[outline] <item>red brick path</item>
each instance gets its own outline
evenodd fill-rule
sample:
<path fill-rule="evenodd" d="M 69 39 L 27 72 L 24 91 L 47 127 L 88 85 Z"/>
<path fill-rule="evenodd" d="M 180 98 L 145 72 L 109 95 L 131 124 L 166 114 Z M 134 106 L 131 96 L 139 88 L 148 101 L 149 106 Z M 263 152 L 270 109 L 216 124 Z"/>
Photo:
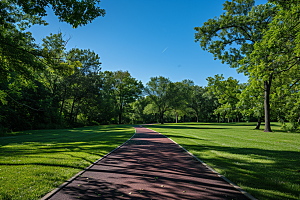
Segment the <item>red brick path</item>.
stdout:
<path fill-rule="evenodd" d="M 176 144 L 162 135 L 148 129 L 137 127 L 135 137 L 126 144 L 96 164 L 49 199 L 53 200 L 77 199 L 176 199 L 180 200 L 189 199 L 203 199 L 207 200 L 214 199 L 233 199 L 244 200 L 248 199 L 241 193 L 196 160 Z"/>

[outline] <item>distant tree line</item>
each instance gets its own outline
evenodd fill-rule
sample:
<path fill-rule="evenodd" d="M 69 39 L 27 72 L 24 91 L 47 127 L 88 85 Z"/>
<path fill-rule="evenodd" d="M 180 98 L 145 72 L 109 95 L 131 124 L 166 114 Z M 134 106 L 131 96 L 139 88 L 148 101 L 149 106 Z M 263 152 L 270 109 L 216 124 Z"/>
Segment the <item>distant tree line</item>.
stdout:
<path fill-rule="evenodd" d="M 281 121 L 284 129 L 293 131 L 299 129 L 300 105 L 299 87 L 300 77 L 300 25 L 299 0 L 284 1 L 280 0 L 271 0 L 265 4 L 255 5 L 255 0 L 239 0 L 225 1 L 224 6 L 225 12 L 218 18 L 210 19 L 200 27 L 195 27 L 196 33 L 195 38 L 203 49 L 212 53 L 215 57 L 249 78 L 247 83 L 241 84 L 230 76 L 227 80 L 220 74 L 207 78 L 208 85 L 204 87 L 195 85 L 192 80 L 184 80 L 180 82 L 172 82 L 168 78 L 160 76 L 150 78 L 149 82 L 144 85 L 139 81 L 131 76 L 128 71 L 101 71 L 100 57 L 90 49 L 82 49 L 74 48 L 67 51 L 66 46 L 70 38 L 66 39 L 61 33 L 51 34 L 43 39 L 41 44 L 36 44 L 32 34 L 26 30 L 34 24 L 47 25 L 47 22 L 41 18 L 46 15 L 45 7 L 50 6 L 61 21 L 67 22 L 75 28 L 88 23 L 97 17 L 105 15 L 105 11 L 96 6 L 97 1 L 30 1 L 2 0 L 0 6 L 0 132 L 34 129 L 74 127 L 78 126 L 102 124 L 119 124 L 181 122 L 193 121 L 198 122 L 224 122 L 257 121 L 256 129 L 260 128 L 261 122 L 265 121 L 265 131 L 271 131 L 270 121 Z M 286 122 L 290 122 L 291 126 L 287 127 Z"/>

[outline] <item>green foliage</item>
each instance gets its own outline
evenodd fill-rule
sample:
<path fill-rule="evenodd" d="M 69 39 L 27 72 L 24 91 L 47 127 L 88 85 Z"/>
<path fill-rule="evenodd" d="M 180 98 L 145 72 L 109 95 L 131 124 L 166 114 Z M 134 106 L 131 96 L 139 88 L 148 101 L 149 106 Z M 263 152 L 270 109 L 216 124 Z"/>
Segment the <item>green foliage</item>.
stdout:
<path fill-rule="evenodd" d="M 114 95 L 116 99 L 116 103 L 117 103 L 116 107 L 118 111 L 119 123 L 120 125 L 122 122 L 122 116 L 124 109 L 129 108 L 130 110 L 130 103 L 134 102 L 139 96 L 142 93 L 143 85 L 141 81 L 137 81 L 135 78 L 131 77 L 130 73 L 128 71 L 122 72 L 124 71 L 117 71 L 113 73 L 113 79 L 112 84 L 113 82 Z"/>
<path fill-rule="evenodd" d="M 207 78 L 208 84 L 208 91 L 217 97 L 219 104 L 218 108 L 215 110 L 215 114 L 220 114 L 218 115 L 224 116 L 223 117 L 225 121 L 225 117 L 229 119 L 230 118 L 240 119 L 239 118 L 240 114 L 240 110 L 237 104 L 239 102 L 239 98 L 242 90 L 243 89 L 243 85 L 238 83 L 240 82 L 239 81 L 230 77 L 226 80 L 224 80 L 224 78 L 222 74 L 220 75 L 215 75 L 215 77 L 214 78 L 210 77 Z"/>
<path fill-rule="evenodd" d="M 174 90 L 174 86 L 169 79 L 161 76 L 157 77 L 151 77 L 149 82 L 146 85 L 145 90 L 144 88 L 145 93 L 149 96 L 153 103 L 156 107 L 160 116 L 160 121 L 163 125 L 164 122 L 164 118 L 163 120 L 164 114 L 165 112 L 171 109 L 171 104 L 174 102 L 172 98 L 174 93 L 172 93 Z"/>
<path fill-rule="evenodd" d="M 40 17 L 47 16 L 46 11 L 46 7 L 51 7 L 56 15 L 60 21 L 69 23 L 71 25 L 76 28 L 78 26 L 85 25 L 87 24 L 99 16 L 105 16 L 105 10 L 99 8 L 97 4 L 99 4 L 101 0 L 88 0 L 84 1 L 74 0 L 33 0 L 25 1 L 9 0 L 8 2 L 16 4 L 18 6 L 27 14 Z"/>
<path fill-rule="evenodd" d="M 103 76 L 99 74 L 100 66 L 99 56 L 90 50 L 86 50 L 72 49 L 67 52 L 65 47 L 67 43 L 61 33 L 57 34 L 52 34 L 43 39 L 42 48 L 43 52 L 46 52 L 50 57 L 40 58 L 44 68 L 39 70 L 32 71 L 32 79 L 22 79 L 18 73 L 11 73 L 11 77 L 9 81 L 3 82 L 1 90 L 6 99 L 1 98 L 5 105 L 0 106 L 1 114 L 0 121 L 4 131 L 11 131 L 42 128 L 53 128 L 62 127 L 79 124 L 93 124 L 93 115 L 100 110 L 94 110 L 98 105 L 100 101 L 99 94 L 103 81 Z M 82 121 L 76 121 L 80 115 Z"/>
<path fill-rule="evenodd" d="M 161 77 L 152 77 L 150 81 L 146 85 L 144 91 L 150 101 L 148 101 L 148 105 L 145 106 L 143 113 L 146 120 L 147 117 L 147 123 L 150 116 L 153 122 L 161 122 L 159 123 L 170 122 L 200 121 L 215 121 L 215 116 L 213 112 L 218 104 L 215 94 L 209 94 L 206 88 L 203 88 L 194 84 L 194 82 L 190 80 L 185 80 L 178 82 L 173 83 L 168 79 L 164 77 L 160 76 Z"/>
<path fill-rule="evenodd" d="M 136 101 L 132 103 L 132 112 L 129 117 L 132 124 L 147 123 L 151 123 L 155 121 L 155 114 L 159 111 L 155 109 L 156 107 L 151 104 L 151 100 L 148 95 L 145 97 L 139 97 Z"/>
<path fill-rule="evenodd" d="M 30 32 L 20 31 L 20 27 L 17 25 L 23 22 L 33 24 L 45 24 L 45 22 L 39 18 L 33 19 L 34 17 L 29 16 L 23 13 L 15 6 L 11 5 L 5 1 L 0 1 L 0 11 L 1 15 L 0 20 L 0 61 L 0 81 L 9 81 L 12 75 L 11 73 L 16 73 L 22 78 L 31 79 L 33 71 L 39 69 L 43 69 L 44 67 L 40 60 L 39 61 L 38 56 L 44 56 L 43 52 L 42 52 L 34 42 L 34 38 L 32 37 Z"/>
<path fill-rule="evenodd" d="M 200 42 L 200 46 L 214 55 L 215 59 L 219 59 L 224 63 L 228 64 L 240 73 L 242 72 L 249 77 L 247 88 L 241 95 L 241 102 L 237 105 L 242 108 L 244 115 L 256 115 L 259 120 L 262 115 L 262 100 L 264 101 L 265 129 L 266 132 L 271 131 L 270 120 L 274 119 L 274 115 L 282 115 L 284 112 L 277 103 L 283 101 L 297 103 L 294 97 L 298 95 L 297 89 L 300 79 L 298 74 L 299 68 L 299 31 L 299 1 L 290 1 L 292 2 L 274 0 L 265 4 L 255 5 L 255 0 L 234 0 L 224 2 L 224 8 L 225 12 L 217 18 L 210 19 L 201 27 L 196 27 L 195 40 Z M 298 114 L 294 116 L 290 113 L 285 118 L 295 119 L 299 118 Z M 286 106 L 283 102 L 279 104 L 287 108 L 285 111 L 291 110 L 291 103 Z M 230 105 L 225 103 L 223 108 L 230 109 Z M 292 97 L 292 100 L 287 98 Z"/>
<path fill-rule="evenodd" d="M 100 68 L 99 56 L 92 51 L 86 50 L 73 49 L 67 53 L 65 46 L 68 40 L 66 42 L 61 33 L 53 34 L 44 38 L 41 46 L 37 45 L 30 32 L 25 30 L 36 24 L 43 25 L 47 25 L 46 21 L 42 20 L 42 17 L 46 16 L 46 8 L 50 6 L 61 21 L 67 22 L 75 27 L 87 24 L 97 17 L 105 14 L 104 10 L 99 8 L 97 4 L 101 1 L 53 0 L 36 0 L 28 1 L 2 0 L 0 4 L 0 79 L 1 86 L 0 91 L 0 129 L 3 131 L 20 130 L 45 127 L 64 127 L 66 122 L 65 119 L 70 123 L 74 123 L 73 111 L 77 112 L 80 109 L 84 110 L 86 115 L 88 109 L 84 109 L 82 105 L 86 105 L 92 101 L 91 94 L 96 89 L 100 87 L 99 83 L 100 77 L 96 78 Z M 67 103 L 71 103 L 71 108 L 66 108 L 69 104 Z M 94 76 L 90 74 L 94 72 Z M 82 90 L 80 94 L 79 88 Z"/>
<path fill-rule="evenodd" d="M 214 121 L 215 117 L 213 113 L 216 108 L 218 104 L 218 102 L 216 98 L 212 93 L 208 93 L 208 92 L 207 88 L 196 85 L 195 85 L 191 87 L 192 92 L 190 96 L 188 98 L 188 107 L 192 109 L 194 114 L 196 117 L 196 121 L 203 121 L 201 122 Z"/>
<path fill-rule="evenodd" d="M 37 0 L 27 1 L 5 0 L 0 2 L 0 11 L 1 15 L 0 20 L 0 41 L 1 45 L 0 50 L 0 81 L 8 81 L 10 77 L 10 70 L 12 70 L 21 76 L 30 79 L 33 71 L 37 69 L 44 69 L 43 63 L 39 58 L 48 58 L 52 56 L 48 54 L 48 51 L 42 50 L 39 46 L 34 43 L 34 39 L 29 31 L 25 32 L 25 30 L 35 24 L 46 25 L 48 24 L 41 18 L 46 15 L 46 7 L 51 6 L 57 16 L 59 17 L 60 21 L 64 21 L 76 27 L 79 25 L 85 25 L 97 17 L 105 15 L 105 11 L 95 4 L 101 2 L 92 0 L 85 1 L 67 0 L 69 1 L 55 0 Z"/>
<path fill-rule="evenodd" d="M 217 18 L 211 19 L 204 23 L 202 27 L 197 27 L 193 28 L 197 31 L 195 34 L 195 42 L 199 41 L 202 48 L 213 54 L 215 59 L 220 59 L 224 63 L 228 64 L 234 68 L 239 68 L 238 71 L 248 75 L 248 71 L 245 65 L 240 65 L 240 60 L 251 54 L 254 48 L 254 43 L 261 40 L 263 35 L 263 31 L 267 28 L 273 16 L 276 12 L 276 7 L 270 4 L 255 5 L 255 0 L 234 0 L 231 2 L 227 1 L 223 4 L 225 12 Z M 231 47 L 227 46 L 234 45 Z"/>
<path fill-rule="evenodd" d="M 170 83 L 170 92 L 172 97 L 171 98 L 170 105 L 175 111 L 176 116 L 178 117 L 178 114 L 184 115 L 188 114 L 188 105 L 192 92 L 192 87 L 194 86 L 194 82 L 186 79 L 180 82 Z"/>
<path fill-rule="evenodd" d="M 264 90 L 259 85 L 248 83 L 247 83 L 243 86 L 245 87 L 242 91 L 239 97 L 240 99 L 237 106 L 239 107 L 241 111 L 244 116 L 250 116 L 252 115 L 258 118 L 261 118 L 264 114 L 263 115 L 264 105 L 264 99 L 263 92 Z"/>
<path fill-rule="evenodd" d="M 263 39 L 255 43 L 253 52 L 245 59 L 241 63 L 248 66 L 248 70 L 250 75 L 249 87 L 268 87 L 271 103 L 271 112 L 274 112 L 280 119 L 289 121 L 293 123 L 297 122 L 299 117 L 298 97 L 299 95 L 298 91 L 300 78 L 298 72 L 300 68 L 299 61 L 299 36 L 300 24 L 299 26 L 300 16 L 298 11 L 299 9 L 299 2 L 293 1 L 286 3 L 279 1 L 273 1 L 272 7 L 277 7 L 278 11 L 271 22 L 263 33 Z"/>

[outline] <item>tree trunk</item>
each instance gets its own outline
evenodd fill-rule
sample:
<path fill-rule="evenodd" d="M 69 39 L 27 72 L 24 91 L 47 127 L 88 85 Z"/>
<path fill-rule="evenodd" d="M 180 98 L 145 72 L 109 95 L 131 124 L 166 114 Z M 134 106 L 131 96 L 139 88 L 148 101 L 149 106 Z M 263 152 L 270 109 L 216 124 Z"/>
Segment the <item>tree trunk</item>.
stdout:
<path fill-rule="evenodd" d="M 270 125 L 270 104 L 269 102 L 270 90 L 272 78 L 272 74 L 269 79 L 269 83 L 268 81 L 264 81 L 265 93 L 264 105 L 265 111 L 265 128 L 264 132 L 272 132 Z"/>
<path fill-rule="evenodd" d="M 63 97 L 63 99 L 60 111 L 60 115 L 62 115 L 62 112 L 65 99 L 67 87 L 65 87 L 65 91 Z"/>
<path fill-rule="evenodd" d="M 69 122 L 72 123 L 73 119 L 72 114 L 73 116 L 73 112 L 75 101 L 77 99 L 74 98 L 71 109 Z"/>
<path fill-rule="evenodd" d="M 82 101 L 80 100 L 82 99 L 80 99 L 77 104 L 77 108 L 75 116 L 73 121 L 77 123 L 78 118 L 77 117 L 80 109 L 79 108 Z"/>
<path fill-rule="evenodd" d="M 198 118 L 199 120 L 198 114 L 197 112 L 197 122 L 199 122 L 199 121 Z"/>
<path fill-rule="evenodd" d="M 160 118 L 161 124 L 164 124 L 163 116 L 163 112 L 160 113 Z"/>
<path fill-rule="evenodd" d="M 226 123 L 226 116 L 227 112 L 225 112 L 223 116 L 223 123 Z"/>
<path fill-rule="evenodd" d="M 60 111 L 60 115 L 62 115 L 63 106 L 64 104 L 65 98 L 63 98 L 63 99 Z"/>
<path fill-rule="evenodd" d="M 119 116 L 119 124 L 121 124 L 122 120 L 122 104 L 120 105 Z"/>
<path fill-rule="evenodd" d="M 258 117 L 258 121 L 255 129 L 259 129 L 261 124 L 261 119 L 262 118 Z"/>
<path fill-rule="evenodd" d="M 175 110 L 176 118 L 176 123 L 178 123 L 178 115 L 176 111 Z"/>
<path fill-rule="evenodd" d="M 218 112 L 217 117 L 217 123 L 221 122 L 220 121 L 220 114 Z"/>
<path fill-rule="evenodd" d="M 228 124 L 230 121 L 229 116 L 228 118 Z"/>

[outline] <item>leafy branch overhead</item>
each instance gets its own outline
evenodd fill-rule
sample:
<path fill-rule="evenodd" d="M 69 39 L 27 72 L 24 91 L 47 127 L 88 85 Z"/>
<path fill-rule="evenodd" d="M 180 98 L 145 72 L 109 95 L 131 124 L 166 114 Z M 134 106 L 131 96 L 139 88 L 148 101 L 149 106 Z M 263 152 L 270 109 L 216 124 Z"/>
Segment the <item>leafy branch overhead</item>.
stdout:
<path fill-rule="evenodd" d="M 98 3 L 101 1 L 96 1 L 86 0 L 82 1 L 70 0 L 33 0 L 29 1 L 13 0 L 4 0 L 0 2 L 0 45 L 1 52 L 0 69 L 1 69 L 0 80 L 8 80 L 10 76 L 9 74 L 10 68 L 28 79 L 31 79 L 32 70 L 43 69 L 44 65 L 39 58 L 46 58 L 50 56 L 47 51 L 43 51 L 41 47 L 34 43 L 35 41 L 31 33 L 25 30 L 35 24 L 45 25 L 49 24 L 41 18 L 45 16 L 47 7 L 51 7 L 60 20 L 66 22 L 75 27 L 81 25 L 85 25 L 95 19 L 96 17 L 105 15 L 105 10 L 99 8 Z"/>
<path fill-rule="evenodd" d="M 233 68 L 238 68 L 238 71 L 248 75 L 248 70 L 243 66 L 241 66 L 240 61 L 253 52 L 255 42 L 260 41 L 263 36 L 263 32 L 267 27 L 273 17 L 276 13 L 277 9 L 275 6 L 268 4 L 255 5 L 255 0 L 233 0 L 232 2 L 226 1 L 223 5 L 225 12 L 217 18 L 210 19 L 204 23 L 202 27 L 195 27 L 195 41 L 200 43 L 201 48 L 213 54 L 215 59 L 219 59 L 223 63 L 229 64 Z"/>
<path fill-rule="evenodd" d="M 75 27 L 87 24 L 99 16 L 105 16 L 105 9 L 100 9 L 99 5 L 100 1 L 82 0 L 31 0 L 27 1 L 17 0 L 1 0 L 0 4 L 0 82 L 10 81 L 14 80 L 14 76 L 24 79 L 29 82 L 35 79 L 35 71 L 41 71 L 49 67 L 49 62 L 52 62 L 51 66 L 54 67 L 60 66 L 60 68 L 67 65 L 54 65 L 53 62 L 57 62 L 57 55 L 63 51 L 63 47 L 55 47 L 57 51 L 55 52 L 44 46 L 40 46 L 34 42 L 35 40 L 27 29 L 36 24 L 43 25 L 48 25 L 48 23 L 42 18 L 47 15 L 46 11 L 49 6 L 58 17 L 62 21 L 66 22 Z M 1 90 L 0 95 L 0 100 L 3 104 L 6 102 L 5 98 L 7 94 L 6 90 Z M 44 43 L 47 47 L 46 41 L 50 38 L 45 38 Z M 60 41 L 52 41 L 58 45 Z"/>
<path fill-rule="evenodd" d="M 47 16 L 46 10 L 48 6 L 52 9 L 61 22 L 66 22 L 76 28 L 76 27 L 80 26 L 85 25 L 91 22 L 96 18 L 100 16 L 105 16 L 105 10 L 99 7 L 100 0 L 31 0 L 27 1 L 17 0 L 9 0 L 9 2 L 13 3 L 21 7 L 25 13 L 34 16 L 38 16 L 42 17 Z"/>

